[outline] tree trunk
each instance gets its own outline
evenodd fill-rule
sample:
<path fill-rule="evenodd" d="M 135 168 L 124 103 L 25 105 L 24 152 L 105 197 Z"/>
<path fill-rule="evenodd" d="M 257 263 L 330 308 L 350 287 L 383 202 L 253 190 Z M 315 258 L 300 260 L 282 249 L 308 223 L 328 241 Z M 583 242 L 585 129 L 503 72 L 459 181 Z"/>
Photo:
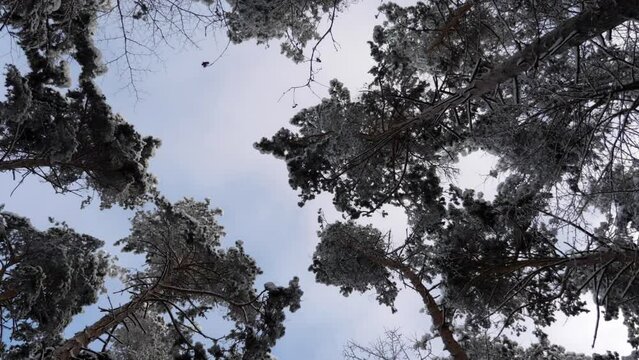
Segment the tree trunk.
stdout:
<path fill-rule="evenodd" d="M 637 261 L 637 251 L 632 249 L 622 251 L 612 250 L 597 252 L 593 252 L 583 255 L 579 255 L 571 257 L 557 257 L 530 259 L 518 261 L 510 263 L 484 270 L 480 276 L 488 276 L 508 274 L 527 268 L 536 268 L 560 266 L 565 267 L 577 267 L 597 265 L 603 265 L 611 261 L 615 261 L 623 263 L 631 263 Z"/>
<path fill-rule="evenodd" d="M 452 96 L 437 103 L 433 106 L 424 110 L 420 116 L 397 123 L 384 135 L 388 136 L 396 134 L 419 122 L 431 121 L 450 108 L 461 105 L 470 99 L 478 98 L 495 90 L 496 86 L 517 76 L 532 68 L 547 56 L 564 52 L 566 49 L 577 46 L 594 37 L 621 24 L 630 19 L 639 17 L 639 0 L 603 0 L 597 9 L 587 10 L 561 24 L 554 29 L 503 62 L 497 65 L 490 71 L 479 76 L 467 86 Z"/>
<path fill-rule="evenodd" d="M 453 336 L 453 332 L 446 322 L 445 315 L 419 277 L 412 269 L 399 261 L 373 255 L 367 254 L 368 259 L 380 265 L 399 272 L 406 278 L 420 295 L 441 337 L 446 349 L 455 360 L 469 360 L 468 356 L 462 347 Z M 492 268 L 485 271 L 479 276 L 490 276 L 506 274 L 527 268 L 537 268 L 558 266 L 573 267 L 591 266 L 595 264 L 603 265 L 611 261 L 617 261 L 625 263 L 636 261 L 637 255 L 635 250 L 616 251 L 610 250 L 603 252 L 597 252 L 565 258 L 559 257 L 532 259 L 519 261 Z"/>
<path fill-rule="evenodd" d="M 118 324 L 130 316 L 144 304 L 148 299 L 155 292 L 155 288 L 151 288 L 133 299 L 128 303 L 112 311 L 108 314 L 104 316 L 90 326 L 81 331 L 77 332 L 74 336 L 63 342 L 63 344 L 56 348 L 52 355 L 52 359 L 57 360 L 69 360 L 73 359 L 85 348 L 94 341 Z"/>
<path fill-rule="evenodd" d="M 445 315 L 436 302 L 428 290 L 423 284 L 421 278 L 409 267 L 398 261 L 371 255 L 365 255 L 372 261 L 378 264 L 400 272 L 403 276 L 409 280 L 414 288 L 420 295 L 432 319 L 433 323 L 437 329 L 446 349 L 455 360 L 468 360 L 469 358 L 462 346 L 457 341 L 453 336 L 453 332 L 446 321 Z"/>

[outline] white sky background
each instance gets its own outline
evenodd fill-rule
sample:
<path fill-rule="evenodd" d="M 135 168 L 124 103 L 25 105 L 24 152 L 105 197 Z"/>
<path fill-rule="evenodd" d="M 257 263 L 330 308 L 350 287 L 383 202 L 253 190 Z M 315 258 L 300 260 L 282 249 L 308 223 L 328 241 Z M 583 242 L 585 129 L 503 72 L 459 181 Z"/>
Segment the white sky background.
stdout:
<path fill-rule="evenodd" d="M 283 92 L 292 86 L 305 83 L 308 72 L 307 65 L 296 65 L 279 53 L 279 46 L 275 41 L 269 49 L 249 43 L 231 47 L 213 67 L 202 69 L 200 62 L 216 58 L 227 43 L 222 35 L 202 40 L 200 49 L 189 48 L 163 51 L 163 62 L 136 83 L 142 94 L 139 101 L 124 87 L 128 79 L 113 67 L 100 83 L 114 110 L 120 113 L 142 133 L 160 138 L 163 144 L 152 161 L 151 170 L 159 179 L 159 189 L 172 200 L 188 197 L 212 199 L 212 204 L 225 210 L 220 222 L 225 226 L 228 244 L 240 238 L 264 272 L 256 287 L 269 280 L 285 285 L 295 274 L 300 277 L 304 295 L 301 309 L 286 320 L 287 333 L 273 351 L 280 360 L 299 359 L 320 360 L 341 358 L 342 348 L 349 338 L 364 344 L 371 341 L 388 329 L 400 328 L 408 337 L 418 337 L 431 327 L 429 316 L 420 312 L 422 301 L 409 290 L 401 293 L 396 306 L 399 311 L 395 314 L 376 303 L 374 294 L 354 294 L 347 298 L 340 295 L 337 288 L 315 284 L 311 273 L 307 271 L 317 239 L 317 210 L 322 207 L 328 220 L 340 220 L 327 196 L 323 196 L 301 208 L 297 206 L 297 194 L 288 186 L 285 162 L 260 154 L 251 145 L 264 136 L 270 137 L 300 109 L 317 104 L 320 100 L 307 90 L 298 90 L 294 100 L 290 93 L 278 101 Z M 17 183 L 8 172 L 0 175 L 0 202 L 6 205 L 5 209 L 29 217 L 37 227 L 46 228 L 48 215 L 65 221 L 78 231 L 93 235 L 106 241 L 108 249 L 113 250 L 112 243 L 128 234 L 130 212 L 117 209 L 99 211 L 96 203 L 85 209 L 80 209 L 81 199 L 73 195 L 56 195 L 49 186 L 31 177 L 10 196 Z M 372 33 L 378 1 L 363 1 L 352 6 L 335 20 L 334 33 L 340 49 L 336 52 L 327 40 L 321 53 L 322 69 L 317 78 L 323 85 L 334 77 L 344 82 L 354 96 L 368 79 L 367 71 L 373 65 L 366 42 Z M 550 330 L 551 339 L 571 350 L 589 353 L 594 329 L 594 313 L 586 317 L 571 320 L 564 324 L 563 318 Z M 494 187 L 481 176 L 488 173 L 491 159 L 474 155 L 462 162 L 461 185 L 483 191 L 489 196 Z M 626 342 L 626 330 L 622 325 L 601 322 L 596 351 L 616 350 L 625 355 L 631 351 Z M 400 213 L 392 210 L 391 215 L 376 225 L 399 236 L 405 233 L 405 217 Z M 68 332 L 73 333 L 101 315 L 94 306 L 74 322 Z M 5 42 L 0 44 L 4 62 L 12 62 Z M 132 256 L 125 255 L 119 257 L 125 265 L 139 263 Z M 312 89 L 323 97 L 327 92 L 321 85 L 314 85 Z M 205 327 L 213 330 L 217 324 L 208 322 Z"/>

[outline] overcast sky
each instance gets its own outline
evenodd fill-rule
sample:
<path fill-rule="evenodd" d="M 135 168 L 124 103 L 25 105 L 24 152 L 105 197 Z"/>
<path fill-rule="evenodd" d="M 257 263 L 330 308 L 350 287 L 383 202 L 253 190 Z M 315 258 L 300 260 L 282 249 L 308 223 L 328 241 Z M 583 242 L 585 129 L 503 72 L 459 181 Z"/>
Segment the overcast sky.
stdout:
<path fill-rule="evenodd" d="M 223 57 L 212 67 L 202 69 L 200 63 L 218 56 L 226 44 L 224 36 L 204 38 L 199 49 L 179 47 L 162 51 L 163 62 L 152 66 L 153 72 L 142 75 L 136 84 L 141 94 L 139 101 L 126 86 L 126 76 L 114 68 L 99 81 L 115 111 L 120 113 L 142 133 L 160 138 L 163 144 L 152 161 L 151 170 L 159 180 L 159 189 L 173 201 L 189 196 L 198 199 L 210 198 L 213 205 L 225 210 L 220 222 L 225 226 L 228 245 L 240 238 L 264 272 L 256 287 L 269 280 L 285 285 L 293 276 L 300 276 L 304 295 L 301 310 L 287 317 L 287 335 L 277 343 L 274 353 L 280 359 L 339 359 L 343 345 L 350 339 L 366 344 L 384 333 L 384 329 L 400 328 L 407 336 L 418 337 L 431 327 L 429 317 L 420 311 L 422 302 L 409 291 L 402 291 L 396 305 L 399 311 L 395 314 L 376 303 L 374 294 L 354 294 L 345 299 L 336 289 L 314 283 L 312 274 L 307 271 L 317 239 L 317 210 L 322 207 L 328 220 L 340 220 L 327 197 L 321 197 L 302 208 L 297 207 L 297 195 L 288 185 L 285 163 L 253 150 L 252 144 L 262 137 L 274 134 L 301 108 L 319 103 L 319 99 L 307 89 L 281 96 L 289 87 L 305 83 L 308 69 L 305 65 L 296 65 L 281 55 L 277 43 L 269 48 L 248 44 L 229 47 Z M 67 222 L 78 231 L 93 235 L 106 241 L 111 252 L 113 242 L 128 234 L 131 212 L 115 209 L 100 211 L 95 204 L 80 210 L 81 199 L 73 195 L 56 195 L 50 187 L 31 177 L 10 195 L 17 183 L 9 173 L 0 174 L 0 202 L 5 204 L 7 210 L 29 217 L 37 227 L 46 228 L 48 215 Z M 323 68 L 318 76 L 320 83 L 327 84 L 329 79 L 338 78 L 348 86 L 354 95 L 368 79 L 366 72 L 372 66 L 366 42 L 372 33 L 378 1 L 361 1 L 337 19 L 334 29 L 339 51 L 326 42 L 321 54 Z M 550 331 L 553 340 L 574 351 L 589 352 L 594 329 L 594 314 L 565 323 L 562 317 Z M 461 185 L 485 191 L 489 197 L 494 186 L 480 175 L 489 173 L 490 156 L 476 155 L 462 163 Z M 600 327 L 596 351 L 608 349 L 629 353 L 625 328 L 619 324 L 604 323 Z M 406 231 L 405 217 L 397 211 L 384 220 L 374 219 L 378 227 L 400 236 Z M 101 315 L 92 307 L 75 321 L 67 332 L 73 333 Z M 133 266 L 139 261 L 130 256 L 120 256 L 123 265 Z M 319 83 L 312 89 L 322 97 L 326 91 Z M 209 330 L 220 326 L 213 320 L 205 325 Z M 6 47 L 4 62 L 14 61 Z"/>

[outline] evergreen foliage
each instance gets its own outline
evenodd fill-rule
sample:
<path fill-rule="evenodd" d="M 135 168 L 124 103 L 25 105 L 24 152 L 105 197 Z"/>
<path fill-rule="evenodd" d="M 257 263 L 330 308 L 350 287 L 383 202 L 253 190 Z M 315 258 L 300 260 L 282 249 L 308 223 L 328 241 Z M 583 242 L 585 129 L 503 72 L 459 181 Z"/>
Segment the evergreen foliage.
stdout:
<path fill-rule="evenodd" d="M 133 75 L 133 47 L 148 47 L 148 42 L 158 39 L 142 39 L 139 26 L 149 26 L 163 38 L 173 32 L 189 40 L 191 27 L 226 26 L 235 43 L 254 38 L 263 43 L 269 38 L 279 38 L 294 26 L 297 44 L 319 37 L 314 29 L 328 5 L 322 2 L 299 8 L 291 1 L 280 18 L 275 31 L 268 30 L 275 22 L 264 17 L 262 2 L 231 3 L 185 0 L 172 1 L 36 0 L 0 0 L 0 30 L 5 30 L 22 51 L 28 63 L 25 70 L 12 63 L 6 66 L 6 96 L 0 103 L 0 172 L 38 176 L 59 192 L 85 195 L 84 205 L 92 199 L 85 191 L 97 192 L 103 209 L 115 205 L 138 210 L 132 221 L 131 235 L 120 241 L 124 251 L 145 255 L 147 261 L 143 269 L 126 271 L 101 250 L 103 241 L 73 231 L 62 222 L 45 231 L 35 230 L 25 218 L 9 213 L 0 212 L 0 357 L 8 359 L 194 359 L 267 359 L 276 341 L 284 335 L 285 310 L 297 311 L 302 293 L 295 277 L 285 288 L 268 282 L 260 292 L 253 287 L 260 270 L 254 260 L 246 254 L 240 241 L 230 247 L 221 247 L 222 228 L 215 219 L 222 211 L 210 208 L 209 203 L 186 199 L 171 205 L 158 194 L 155 177 L 148 172 L 150 158 L 160 143 L 158 139 L 142 135 L 113 110 L 95 82 L 108 69 L 94 38 L 99 26 L 112 26 L 109 19 L 117 19 L 123 45 L 122 58 Z M 100 310 L 107 314 L 68 339 L 63 338 L 63 330 L 84 307 L 96 303 L 107 275 L 120 276 L 130 300 L 123 305 Z M 215 339 L 203 332 L 198 322 L 214 309 L 226 309 L 224 319 L 234 326 L 227 334 Z M 299 14 L 307 15 L 316 23 L 299 26 Z M 95 349 L 96 339 L 105 343 L 100 352 Z M 197 337 L 205 339 L 205 343 L 192 340 Z"/>
<path fill-rule="evenodd" d="M 98 250 L 104 245 L 102 241 L 87 235 L 78 234 L 63 223 L 59 223 L 45 231 L 36 230 L 27 219 L 3 211 L 0 215 L 0 302 L 2 311 L 0 321 L 3 331 L 9 330 L 9 336 L 2 339 L 2 357 L 8 359 L 26 359 L 34 349 L 41 349 L 55 344 L 61 340 L 61 333 L 75 315 L 81 312 L 83 307 L 95 303 L 103 287 L 105 279 L 109 271 L 110 261 L 106 254 Z"/>
<path fill-rule="evenodd" d="M 638 1 L 472 1 L 434 0 L 403 7 L 389 2 L 379 7 L 387 21 L 374 29 L 370 48 L 375 64 L 370 72 L 374 80 L 356 100 L 338 80 L 331 82 L 328 99 L 295 115 L 290 127 L 258 142 L 256 148 L 286 161 L 291 186 L 300 192 L 300 206 L 320 193 L 331 192 L 335 206 L 350 221 L 322 225 L 312 268 L 318 282 L 339 286 L 342 292 L 375 290 L 381 303 L 391 306 L 398 287 L 379 286 L 403 281 L 421 296 L 433 322 L 433 333 L 441 338 L 453 359 L 477 358 L 472 345 L 456 339 L 490 330 L 525 331 L 524 320 L 531 320 L 540 337 L 542 328 L 555 322 L 558 311 L 572 317 L 587 310 L 581 296 L 591 292 L 599 314 L 607 321 L 623 315 L 632 347 L 639 346 L 639 310 L 636 306 L 637 245 L 636 190 L 638 95 L 636 71 Z M 455 185 L 456 161 L 474 151 L 484 151 L 499 158 L 495 168 L 485 170 L 501 180 L 495 199 L 484 199 L 482 194 Z M 382 231 L 359 225 L 352 220 L 380 212 L 383 205 L 403 207 L 409 219 L 410 235 L 403 239 L 390 239 Z M 567 240 L 566 227 L 580 235 Z M 601 221 L 592 222 L 594 211 L 602 214 Z"/>

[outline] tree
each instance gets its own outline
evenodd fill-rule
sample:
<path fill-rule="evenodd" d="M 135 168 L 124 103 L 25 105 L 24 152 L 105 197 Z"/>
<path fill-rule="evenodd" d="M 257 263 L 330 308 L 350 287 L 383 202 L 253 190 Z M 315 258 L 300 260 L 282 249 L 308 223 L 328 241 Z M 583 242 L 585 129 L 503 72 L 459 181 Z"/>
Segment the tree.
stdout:
<path fill-rule="evenodd" d="M 156 356 L 168 349 L 179 359 L 203 359 L 207 356 L 203 345 L 192 341 L 192 337 L 203 337 L 212 343 L 209 352 L 217 359 L 255 359 L 268 357 L 270 349 L 283 334 L 284 309 L 297 310 L 302 293 L 295 278 L 286 288 L 267 283 L 263 291 L 254 290 L 253 283 L 260 270 L 239 244 L 227 249 L 219 248 L 223 229 L 214 221 L 220 210 L 208 210 L 208 202 L 183 201 L 173 205 L 161 200 L 155 188 L 155 179 L 148 171 L 149 161 L 160 141 L 154 138 L 142 136 L 120 116 L 114 113 L 94 81 L 108 70 L 95 38 L 97 27 L 110 25 L 109 19 L 116 19 L 123 44 L 122 55 L 133 81 L 135 49 L 152 49 L 143 41 L 138 41 L 140 23 L 146 25 L 165 42 L 171 32 L 190 40 L 191 30 L 213 26 L 226 26 L 233 43 L 255 38 L 261 43 L 288 35 L 283 48 L 289 56 L 301 61 L 298 47 L 321 38 L 316 30 L 323 13 L 336 10 L 341 1 L 291 2 L 231 2 L 229 11 L 220 1 L 96 1 L 0 0 L 0 31 L 5 30 L 25 54 L 28 64 L 26 72 L 14 64 L 7 65 L 6 77 L 7 96 L 0 104 L 0 171 L 39 176 L 61 193 L 92 190 L 98 193 L 103 208 L 118 205 L 133 209 L 155 199 L 158 207 L 155 211 L 140 211 L 134 220 L 132 236 L 122 240 L 125 250 L 145 254 L 148 260 L 146 268 L 126 274 L 126 290 L 131 296 L 131 301 L 117 308 L 103 309 L 107 315 L 64 342 L 60 334 L 82 307 L 94 303 L 108 271 L 115 271 L 101 251 L 102 241 L 75 232 L 62 223 L 44 233 L 34 229 L 27 220 L 11 214 L 0 213 L 1 262 L 0 275 L 0 330 L 11 329 L 8 345 L 1 349 L 3 358 L 21 359 L 30 357 L 64 359 L 75 357 L 108 356 L 106 345 L 125 329 L 149 327 L 161 332 L 167 325 L 156 316 L 167 318 L 171 329 L 166 337 L 156 333 L 140 342 L 115 345 L 115 357 L 136 349 L 147 356 Z M 195 320 L 218 306 L 228 308 L 226 318 L 236 326 L 229 334 L 215 339 L 201 331 Z M 101 337 L 107 338 L 102 353 L 95 352 L 87 346 Z M 73 64 L 78 66 L 77 78 L 72 75 Z"/>
<path fill-rule="evenodd" d="M 92 36 L 97 23 L 97 14 L 105 6 L 95 1 L 24 1 L 12 0 L 0 2 L 0 12 L 3 25 L 17 41 L 28 59 L 30 70 L 25 76 L 13 65 L 8 66 L 6 75 L 7 97 L 0 104 L 0 171 L 22 172 L 24 177 L 33 173 L 48 182 L 60 193 L 89 188 L 99 192 L 104 208 L 116 203 L 128 207 L 143 203 L 146 194 L 154 188 L 155 180 L 147 171 L 149 160 L 160 141 L 151 137 L 143 137 L 118 115 L 114 114 L 94 82 L 95 77 L 107 71 Z M 72 82 L 69 65 L 65 58 L 70 54 L 80 66 L 77 89 L 62 93 L 63 88 L 69 87 Z"/>
<path fill-rule="evenodd" d="M 374 343 L 364 346 L 352 341 L 348 342 L 344 349 L 344 358 L 348 360 L 406 360 L 417 359 L 421 360 L 428 359 L 432 352 L 430 349 L 422 349 L 416 344 L 412 344 L 400 333 L 398 329 L 386 330 L 383 338 L 377 339 Z"/>
<path fill-rule="evenodd" d="M 110 351 L 110 356 L 116 360 L 149 360 L 167 358 L 174 348 L 179 335 L 176 333 L 175 329 L 165 322 L 161 313 L 151 310 L 145 312 L 141 311 L 137 312 L 135 317 L 138 321 L 127 328 L 121 326 L 112 333 L 114 339 Z"/>
<path fill-rule="evenodd" d="M 312 69 L 312 63 L 316 62 L 315 53 L 318 46 L 315 45 L 309 57 L 304 55 L 304 51 L 310 41 L 320 42 L 330 33 L 332 25 L 322 34 L 318 29 L 323 15 L 328 14 L 331 25 L 334 20 L 336 13 L 344 10 L 349 1 L 345 0 L 315 0 L 302 2 L 287 0 L 270 1 L 260 0 L 251 1 L 229 0 L 232 10 L 227 14 L 228 28 L 228 34 L 231 41 L 238 43 L 251 39 L 255 39 L 259 45 L 267 43 L 272 39 L 284 39 L 281 44 L 282 53 L 296 62 L 309 61 Z"/>
<path fill-rule="evenodd" d="M 345 0 L 314 0 L 301 2 L 289 0 L 229 0 L 225 1 L 211 0 L 172 0 L 168 2 L 159 0 L 140 0 L 138 1 L 118 1 L 112 8 L 107 8 L 106 13 L 114 13 L 120 25 L 121 36 L 124 41 L 137 35 L 132 29 L 141 25 L 159 36 L 159 39 L 147 39 L 151 41 L 168 41 L 170 36 L 174 34 L 191 41 L 193 36 L 202 28 L 206 31 L 212 28 L 222 28 L 226 30 L 229 40 L 234 43 L 241 43 L 253 39 L 259 44 L 266 44 L 274 40 L 281 41 L 281 52 L 296 62 L 310 61 L 314 58 L 303 55 L 308 43 L 321 40 L 329 34 L 322 33 L 320 27 L 324 16 L 328 14 L 331 24 L 336 14 L 344 10 L 351 1 Z M 129 46 L 143 46 L 142 42 L 137 40 Z"/>
<path fill-rule="evenodd" d="M 596 354 L 589 356 L 566 351 L 563 347 L 551 344 L 545 339 L 526 348 L 522 347 L 505 337 L 494 338 L 489 336 L 475 335 L 464 336 L 462 341 L 464 348 L 468 351 L 470 358 L 480 360 L 529 360 L 542 359 L 565 360 L 620 360 L 618 354 L 610 352 L 604 355 Z M 364 346 L 351 342 L 345 348 L 345 359 L 352 360 L 423 360 L 427 359 L 440 360 L 445 358 L 432 356 L 429 348 L 427 353 L 421 348 L 428 344 L 429 339 L 423 339 L 412 344 L 396 330 L 386 332 L 384 337 L 379 339 L 374 343 L 368 346 Z M 621 360 L 631 360 L 635 357 L 622 357 Z"/>
<path fill-rule="evenodd" d="M 81 312 L 82 308 L 97 301 L 98 295 L 103 289 L 105 278 L 109 270 L 110 261 L 106 254 L 99 251 L 104 242 L 92 237 L 76 233 L 62 222 L 45 231 L 36 230 L 26 219 L 7 212 L 0 212 L 0 333 L 9 335 L 3 336 L 0 352 L 5 359 L 23 359 L 28 356 L 30 349 L 47 347 L 61 340 L 60 335 L 74 316 Z"/>
<path fill-rule="evenodd" d="M 260 292 L 253 288 L 256 276 L 261 272 L 252 258 L 245 254 L 241 241 L 226 249 L 219 247 L 224 232 L 215 217 L 221 213 L 219 209 L 210 210 L 208 201 L 202 202 L 186 199 L 174 204 L 159 200 L 157 209 L 152 211 L 139 211 L 132 221 L 131 235 L 119 241 L 125 251 L 143 254 L 146 259 L 145 268 L 126 274 L 126 291 L 131 294 L 131 300 L 124 305 L 111 309 L 100 319 L 57 346 L 51 355 L 52 359 L 65 360 L 87 352 L 87 346 L 101 337 L 106 344 L 119 326 L 143 326 L 136 315 L 150 307 L 151 313 L 159 312 L 167 317 L 183 349 L 182 358 L 204 359 L 201 353 L 203 346 L 191 343 L 190 334 L 198 335 L 212 342 L 209 352 L 217 359 L 261 359 L 268 355 L 276 340 L 284 335 L 284 308 L 294 311 L 298 309 L 302 292 L 299 288 L 297 278 L 292 279 L 288 287 L 281 287 L 268 282 Z M 226 308 L 225 318 L 236 325 L 227 335 L 214 339 L 202 331 L 197 323 L 197 319 L 213 308 Z"/>
<path fill-rule="evenodd" d="M 110 43 L 109 49 L 114 61 L 122 63 L 130 86 L 137 96 L 138 73 L 148 72 L 148 65 L 141 66 L 139 62 L 146 57 L 151 56 L 161 58 L 157 47 L 162 45 L 181 46 L 186 43 L 196 47 L 202 35 L 206 35 L 219 30 L 225 31 L 229 41 L 222 52 L 223 54 L 231 43 L 241 43 L 253 39 L 259 44 L 269 45 L 273 41 L 280 42 L 282 53 L 297 62 L 309 62 L 310 78 L 314 76 L 313 66 L 319 58 L 318 44 L 331 34 L 332 24 L 337 14 L 345 9 L 351 1 L 339 0 L 315 0 L 302 2 L 289 0 L 222 0 L 119 0 L 105 3 L 100 9 L 100 25 L 105 28 L 106 37 Z M 203 67 L 211 66 L 220 58 L 221 54 L 215 59 L 201 62 Z M 305 49 L 310 43 L 314 43 L 310 54 L 305 54 Z M 327 29 L 322 29 L 324 17 L 329 19 Z"/>
<path fill-rule="evenodd" d="M 209 208 L 209 203 L 187 199 L 173 204 L 158 199 L 158 209 L 138 212 L 132 221 L 131 235 L 121 240 L 124 250 L 145 255 L 146 264 L 143 269 L 126 271 L 116 268 L 100 249 L 102 242 L 90 236 L 77 234 L 62 223 L 44 232 L 37 231 L 23 218 L 7 213 L 1 213 L 0 241 L 1 268 L 0 299 L 2 308 L 1 329 L 10 331 L 9 342 L 0 349 L 1 358 L 12 359 L 34 358 L 62 360 L 96 355 L 118 359 L 168 358 L 202 360 L 207 359 L 207 351 L 216 359 L 259 359 L 268 357 L 272 346 L 284 333 L 285 308 L 293 312 L 299 308 L 301 295 L 297 278 L 292 279 L 286 288 L 268 282 L 260 292 L 253 287 L 257 275 L 261 273 L 254 260 L 244 252 L 241 242 L 227 248 L 220 247 L 224 229 L 215 221 L 221 210 Z M 119 272 L 125 283 L 124 292 L 130 294 L 130 301 L 121 306 L 104 309 L 105 315 L 70 338 L 63 340 L 62 332 L 74 316 L 85 306 L 96 302 L 98 293 L 103 289 L 105 275 Z M 214 338 L 202 331 L 197 321 L 213 309 L 226 309 L 225 319 L 235 326 L 225 335 Z M 104 343 L 101 353 L 88 347 L 97 339 Z M 192 339 L 197 336 L 211 343 L 208 350 Z"/>
<path fill-rule="evenodd" d="M 59 192 L 75 192 L 86 189 L 96 190 L 105 208 L 115 204 L 132 208 L 147 201 L 149 192 L 154 192 L 156 180 L 148 171 L 150 158 L 160 143 L 158 139 L 142 136 L 119 115 L 114 113 L 93 80 L 106 72 L 107 67 L 94 35 L 98 27 L 110 26 L 108 32 L 119 32 L 122 51 L 116 58 L 124 61 L 129 73 L 131 85 L 135 87 L 136 58 L 146 53 L 153 53 L 159 42 L 169 42 L 172 34 L 189 41 L 201 29 L 225 27 L 232 42 L 239 43 L 253 38 L 262 43 L 285 37 L 281 50 L 296 61 L 304 61 L 303 50 L 309 41 L 323 39 L 317 30 L 323 13 L 335 13 L 343 1 L 320 0 L 301 3 L 285 0 L 275 2 L 251 1 L 231 1 L 226 5 L 220 1 L 173 0 L 169 1 L 146 0 L 136 1 L 60 1 L 38 0 L 32 1 L 0 0 L 0 30 L 5 29 L 26 55 L 30 70 L 24 75 L 13 65 L 8 65 L 6 72 L 7 98 L 0 103 L 0 170 L 22 173 L 23 178 L 33 174 L 48 182 Z M 72 78 L 69 56 L 80 66 L 77 82 Z M 78 88 L 66 91 L 75 82 Z"/>
<path fill-rule="evenodd" d="M 255 147 L 286 161 L 291 186 L 300 191 L 301 205 L 323 192 L 332 193 L 335 206 L 349 221 L 322 225 L 311 269 L 319 282 L 340 287 L 343 294 L 374 289 L 381 304 L 392 306 L 401 281 L 420 295 L 433 323 L 433 329 L 454 359 L 469 359 L 470 348 L 458 340 L 461 335 L 495 327 L 523 331 L 522 319 L 531 319 L 538 329 L 554 322 L 557 310 L 571 317 L 587 310 L 580 296 L 590 291 L 597 307 L 597 322 L 602 310 L 607 321 L 623 314 L 631 346 L 639 346 L 639 310 L 636 306 L 637 245 L 636 176 L 637 93 L 636 70 L 638 1 L 566 1 L 541 4 L 535 1 L 472 1 L 435 0 L 406 7 L 385 3 L 380 9 L 388 21 L 374 29 L 370 49 L 376 64 L 370 71 L 374 78 L 366 91 L 354 101 L 342 83 L 332 81 L 328 97 L 316 106 L 301 111 L 290 121 L 297 131 L 282 129 L 270 139 L 263 138 Z M 455 186 L 455 162 L 462 156 L 481 149 L 500 159 L 490 174 L 503 177 L 494 200 L 484 199 L 482 194 Z M 401 206 L 409 217 L 410 235 L 403 239 L 389 239 L 383 232 L 352 221 L 381 211 L 383 205 Z M 593 212 L 601 213 L 603 222 L 592 222 Z M 578 234 L 568 239 L 565 228 Z"/>

